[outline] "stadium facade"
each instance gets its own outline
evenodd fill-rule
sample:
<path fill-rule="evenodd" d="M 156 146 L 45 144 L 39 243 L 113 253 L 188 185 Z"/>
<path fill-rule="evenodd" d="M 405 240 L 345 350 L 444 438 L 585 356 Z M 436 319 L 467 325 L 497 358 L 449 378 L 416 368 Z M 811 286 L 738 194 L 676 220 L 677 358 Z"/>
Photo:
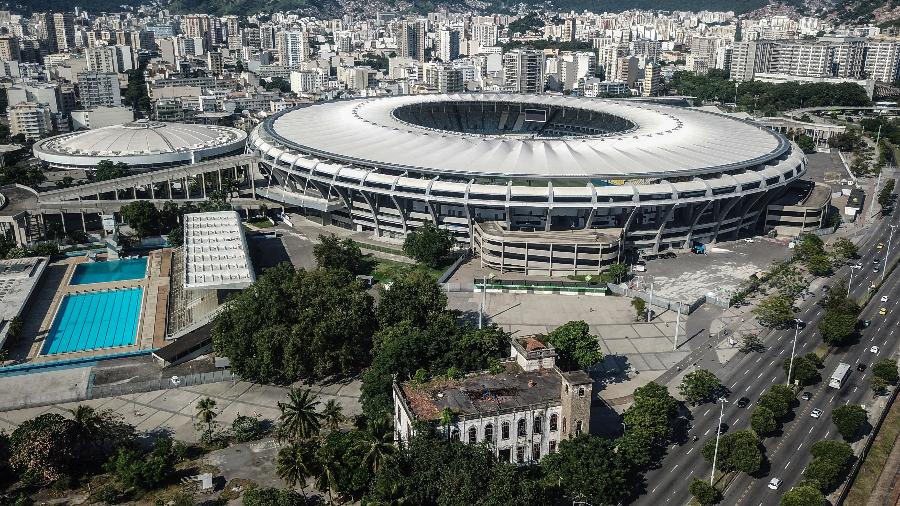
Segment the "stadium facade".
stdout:
<path fill-rule="evenodd" d="M 540 95 L 486 94 L 441 94 L 340 101 L 316 104 L 275 114 L 250 133 L 248 148 L 259 156 L 259 168 L 270 184 L 263 195 L 292 207 L 319 222 L 396 238 L 429 221 L 448 229 L 462 242 L 470 245 L 486 265 L 503 270 L 550 275 L 595 273 L 628 252 L 647 254 L 762 233 L 767 229 L 766 210 L 770 202 L 784 197 L 806 170 L 806 156 L 782 135 L 752 123 L 717 114 L 651 103 Z"/>

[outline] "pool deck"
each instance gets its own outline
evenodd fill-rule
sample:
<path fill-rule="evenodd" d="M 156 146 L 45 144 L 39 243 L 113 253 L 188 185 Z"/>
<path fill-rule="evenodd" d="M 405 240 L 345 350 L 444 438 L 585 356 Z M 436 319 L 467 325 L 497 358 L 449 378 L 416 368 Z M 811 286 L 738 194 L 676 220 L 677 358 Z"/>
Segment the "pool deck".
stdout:
<path fill-rule="evenodd" d="M 77 285 L 69 285 L 77 265 L 89 260 L 83 257 L 70 258 L 63 261 L 67 266 L 62 281 L 54 294 L 48 310 L 40 325 L 39 331 L 35 337 L 28 355 L 30 362 L 42 362 L 105 355 L 111 352 L 126 352 L 159 347 L 164 340 L 172 253 L 170 249 L 154 250 L 148 256 L 147 276 L 141 279 Z M 62 300 L 67 295 L 71 294 L 134 288 L 143 288 L 138 328 L 135 344 L 111 348 L 102 348 L 42 356 L 41 352 Z"/>

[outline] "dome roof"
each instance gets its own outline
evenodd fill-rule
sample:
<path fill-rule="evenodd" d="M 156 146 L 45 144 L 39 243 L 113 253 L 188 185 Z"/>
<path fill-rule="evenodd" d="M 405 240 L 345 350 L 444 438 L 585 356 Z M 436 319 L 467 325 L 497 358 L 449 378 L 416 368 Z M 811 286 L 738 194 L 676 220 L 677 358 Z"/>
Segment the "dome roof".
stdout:
<path fill-rule="evenodd" d="M 211 125 L 170 123 L 139 120 L 133 122 L 56 136 L 36 143 L 34 147 L 35 155 L 42 160 L 58 165 L 91 166 L 102 160 L 108 160 L 141 166 L 191 162 L 237 150 L 245 143 L 246 133 L 238 129 Z"/>

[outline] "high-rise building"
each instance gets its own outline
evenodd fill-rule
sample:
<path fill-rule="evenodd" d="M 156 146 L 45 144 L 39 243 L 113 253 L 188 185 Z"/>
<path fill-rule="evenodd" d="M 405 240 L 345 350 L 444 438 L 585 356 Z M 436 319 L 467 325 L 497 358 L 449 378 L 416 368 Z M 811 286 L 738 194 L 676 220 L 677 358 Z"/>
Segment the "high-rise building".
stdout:
<path fill-rule="evenodd" d="M 460 41 L 460 31 L 453 29 L 443 29 L 438 32 L 438 58 L 445 62 L 449 62 L 458 58 L 460 53 L 459 49 Z"/>
<path fill-rule="evenodd" d="M 454 68 L 450 63 L 438 62 L 430 62 L 423 65 L 424 75 L 424 80 L 427 88 L 431 91 L 442 93 L 460 93 L 464 91 L 463 72 Z"/>
<path fill-rule="evenodd" d="M 562 33 L 561 38 L 563 41 L 572 42 L 576 40 L 576 18 L 572 17 L 573 18 L 567 18 L 563 20 Z"/>
<path fill-rule="evenodd" d="M 0 36 L 0 61 L 20 61 L 21 56 L 19 43 L 16 37 L 8 35 Z"/>
<path fill-rule="evenodd" d="M 224 70 L 223 59 L 222 53 L 217 51 L 211 51 L 207 53 L 207 68 L 210 73 L 217 76 L 221 76 Z"/>
<path fill-rule="evenodd" d="M 282 67 L 295 68 L 300 67 L 301 63 L 308 61 L 310 50 L 307 32 L 300 30 L 288 30 L 277 33 L 276 43 Z"/>
<path fill-rule="evenodd" d="M 739 82 L 741 81 L 752 80 L 757 73 L 764 73 L 768 72 L 772 64 L 775 44 L 771 41 L 763 40 L 758 41 L 736 42 L 733 48 L 730 69 L 730 75 L 731 79 Z"/>
<path fill-rule="evenodd" d="M 544 93 L 544 66 L 545 60 L 543 51 L 525 49 L 516 49 L 503 54 L 503 66 L 504 90 L 513 93 Z"/>
<path fill-rule="evenodd" d="M 407 21 L 400 22 L 398 30 L 398 56 L 412 58 L 421 62 L 425 61 L 426 34 L 425 23 L 420 21 Z"/>
<path fill-rule="evenodd" d="M 182 33 L 187 37 L 200 37 L 206 40 L 206 47 L 210 47 L 221 41 L 221 21 L 216 17 L 203 14 L 193 14 L 182 17 L 181 23 Z"/>
<path fill-rule="evenodd" d="M 652 63 L 647 63 L 644 69 L 644 73 L 642 91 L 642 96 L 656 96 L 659 92 L 661 88 L 661 71 L 659 65 Z"/>
<path fill-rule="evenodd" d="M 481 23 L 472 26 L 472 41 L 476 47 L 475 51 L 481 52 L 483 48 L 496 46 L 498 37 L 498 26 L 493 23 Z"/>
<path fill-rule="evenodd" d="M 10 122 L 10 128 L 12 136 L 19 135 L 24 135 L 27 140 L 31 141 L 36 140 L 48 134 L 52 131 L 52 124 L 49 106 L 28 102 L 24 102 L 12 106 L 8 108 L 8 114 Z"/>
<path fill-rule="evenodd" d="M 866 42 L 866 47 L 864 69 L 864 74 L 866 78 L 885 83 L 894 83 L 900 76 L 900 41 L 893 39 L 882 39 L 884 40 L 873 39 Z"/>
<path fill-rule="evenodd" d="M 696 73 L 705 74 L 710 69 L 716 68 L 716 53 L 723 44 L 723 40 L 716 37 L 693 37 L 691 40 L 691 50 L 686 60 L 686 64 L 688 69 Z"/>
<path fill-rule="evenodd" d="M 823 37 L 818 40 L 829 44 L 830 65 L 829 72 L 831 76 L 836 77 L 854 79 L 859 79 L 863 73 L 865 50 L 865 39 L 858 37 Z"/>
<path fill-rule="evenodd" d="M 137 67 L 137 59 L 131 46 L 116 45 L 114 46 L 102 46 L 90 48 L 86 50 L 85 55 L 87 62 L 87 70 L 102 73 L 124 73 Z"/>
<path fill-rule="evenodd" d="M 831 70 L 830 48 L 828 43 L 811 43 L 803 41 L 780 41 L 775 45 L 774 62 L 774 72 L 799 77 L 831 77 Z"/>
<path fill-rule="evenodd" d="M 81 72 L 77 74 L 78 80 L 78 87 L 81 104 L 83 108 L 87 108 L 101 106 L 117 106 L 121 105 L 121 92 L 118 78 L 116 74 L 93 72 Z"/>
<path fill-rule="evenodd" d="M 75 49 L 75 38 L 74 19 L 72 13 L 54 13 L 52 17 L 54 30 L 53 34 L 55 38 L 55 52 L 61 52 L 70 51 Z"/>

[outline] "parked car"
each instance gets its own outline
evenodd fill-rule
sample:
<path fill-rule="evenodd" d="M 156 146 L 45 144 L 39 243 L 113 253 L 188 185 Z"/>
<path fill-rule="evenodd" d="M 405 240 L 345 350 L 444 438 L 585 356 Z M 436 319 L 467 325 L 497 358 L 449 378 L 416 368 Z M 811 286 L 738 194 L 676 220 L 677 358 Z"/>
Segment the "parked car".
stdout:
<path fill-rule="evenodd" d="M 859 363 L 857 366 L 857 371 L 862 372 L 866 370 L 867 366 L 867 364 L 863 363 Z"/>
<path fill-rule="evenodd" d="M 746 397 L 742 397 L 737 401 L 737 406 L 740 408 L 745 408 L 750 403 L 750 399 Z"/>
<path fill-rule="evenodd" d="M 804 391 L 801 397 L 804 401 L 808 401 L 812 399 L 813 395 L 811 392 L 807 391 Z"/>
<path fill-rule="evenodd" d="M 822 409 L 816 408 L 814 409 L 813 409 L 810 415 L 813 418 L 818 419 L 822 415 L 823 411 Z"/>
<path fill-rule="evenodd" d="M 772 478 L 768 484 L 768 488 L 774 490 L 778 490 L 782 481 L 778 478 Z"/>

